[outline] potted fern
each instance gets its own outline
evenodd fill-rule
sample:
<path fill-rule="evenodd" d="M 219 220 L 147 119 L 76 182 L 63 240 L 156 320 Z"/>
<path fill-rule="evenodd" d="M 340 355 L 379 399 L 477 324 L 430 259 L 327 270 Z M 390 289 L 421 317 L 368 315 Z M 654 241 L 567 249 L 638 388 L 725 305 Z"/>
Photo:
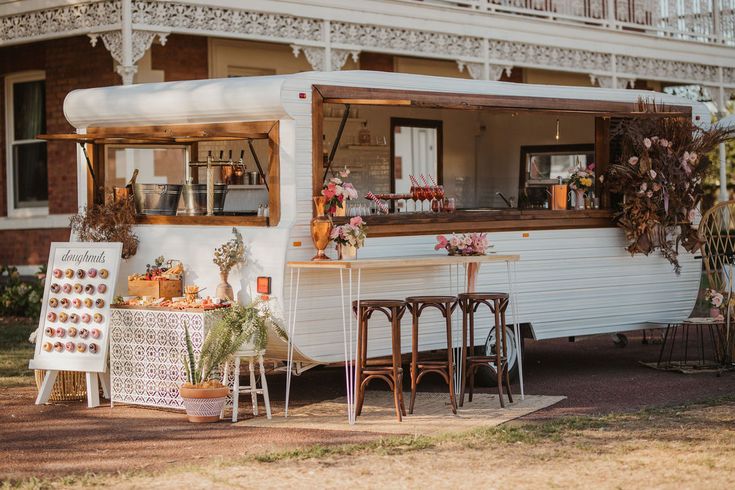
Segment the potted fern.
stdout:
<path fill-rule="evenodd" d="M 218 420 L 230 388 L 223 385 L 219 379 L 215 379 L 219 366 L 223 364 L 239 350 L 264 351 L 267 345 L 269 328 L 273 328 L 274 332 L 285 341 L 286 333 L 274 320 L 267 303 L 258 299 L 249 304 L 233 303 L 231 307 L 227 308 L 221 321 L 214 325 L 207 334 L 198 358 L 194 352 L 187 324 L 185 324 L 185 332 L 187 355 L 184 361 L 187 378 L 187 382 L 180 387 L 180 394 L 184 402 L 190 422 L 214 422 Z"/>
<path fill-rule="evenodd" d="M 184 403 L 189 421 L 197 423 L 212 422 L 218 421 L 229 391 L 228 387 L 223 385 L 221 381 L 214 378 L 218 373 L 218 367 L 222 364 L 240 348 L 242 344 L 249 341 L 250 333 L 244 329 L 237 331 L 233 330 L 228 322 L 220 321 L 215 324 L 206 335 L 199 356 L 195 354 L 187 323 L 184 324 L 187 353 L 184 360 L 187 381 L 181 386 L 179 391 Z"/>

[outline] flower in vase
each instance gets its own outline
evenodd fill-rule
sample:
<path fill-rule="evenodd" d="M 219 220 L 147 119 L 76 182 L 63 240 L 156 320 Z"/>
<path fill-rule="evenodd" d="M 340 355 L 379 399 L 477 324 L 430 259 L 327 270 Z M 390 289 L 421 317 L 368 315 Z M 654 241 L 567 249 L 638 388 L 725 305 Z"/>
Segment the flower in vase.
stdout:
<path fill-rule="evenodd" d="M 629 158 L 628 163 L 633 166 L 637 164 L 639 162 L 639 158 L 637 156 L 633 156 Z"/>

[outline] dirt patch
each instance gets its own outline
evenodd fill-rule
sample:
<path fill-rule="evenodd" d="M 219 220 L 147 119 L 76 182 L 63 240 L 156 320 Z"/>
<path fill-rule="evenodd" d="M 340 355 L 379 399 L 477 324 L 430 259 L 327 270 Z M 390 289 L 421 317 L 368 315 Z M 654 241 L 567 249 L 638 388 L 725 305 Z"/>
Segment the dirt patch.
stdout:
<path fill-rule="evenodd" d="M 249 458 L 214 461 L 202 466 L 180 465 L 158 475 L 146 474 L 67 480 L 62 483 L 106 485 L 111 488 L 250 488 L 257 482 L 257 488 L 282 488 L 297 484 L 301 488 L 414 488 L 418 487 L 547 488 L 731 488 L 735 477 L 735 403 L 731 400 L 718 405 L 592 418 L 575 418 L 527 425 L 522 428 L 488 429 L 461 435 L 419 441 L 419 445 L 354 447 L 349 452 L 319 453 L 313 458 L 314 452 L 273 455 L 266 464 Z"/>

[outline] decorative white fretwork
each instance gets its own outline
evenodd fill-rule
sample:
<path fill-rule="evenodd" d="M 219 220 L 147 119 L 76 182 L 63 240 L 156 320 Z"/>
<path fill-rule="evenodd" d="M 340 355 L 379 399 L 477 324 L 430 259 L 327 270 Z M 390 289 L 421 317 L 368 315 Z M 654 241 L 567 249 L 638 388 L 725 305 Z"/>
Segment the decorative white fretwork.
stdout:
<path fill-rule="evenodd" d="M 579 71 L 586 70 L 609 71 L 611 67 L 611 54 L 584 50 L 517 42 L 494 40 L 490 40 L 489 56 L 492 61 L 508 62 L 517 66 L 536 66 Z"/>
<path fill-rule="evenodd" d="M 484 70 L 484 64 L 476 62 L 466 62 L 462 60 L 457 60 L 458 68 L 460 72 L 463 72 L 466 68 L 469 74 L 472 79 L 485 79 Z M 500 80 L 504 71 L 507 76 L 510 76 L 513 68 L 511 65 L 488 64 L 489 72 L 489 80 Z"/>
<path fill-rule="evenodd" d="M 659 59 L 637 57 L 624 55 L 618 55 L 616 58 L 617 70 L 620 73 L 632 74 L 636 75 L 638 79 L 645 78 L 664 80 L 672 80 L 691 82 L 717 82 L 719 77 L 717 66 Z"/>
<path fill-rule="evenodd" d="M 84 32 L 119 23 L 121 18 L 121 2 L 117 0 L 71 5 L 19 14 L 0 17 L 0 41 L 10 41 L 24 39 L 30 41 L 47 36 L 68 33 Z"/>
<path fill-rule="evenodd" d="M 333 44 L 337 44 L 358 47 L 363 50 L 370 48 L 396 53 L 410 54 L 423 53 L 430 53 L 449 57 L 476 58 L 482 58 L 482 38 L 475 37 L 374 25 L 339 22 L 331 22 L 330 39 Z"/>
<path fill-rule="evenodd" d="M 347 60 L 348 56 L 352 57 L 353 61 L 357 62 L 359 58 L 359 51 L 335 48 L 331 48 L 330 65 L 326 65 L 326 48 L 315 46 L 307 46 L 291 44 L 292 51 L 295 57 L 298 57 L 301 52 L 303 52 L 307 60 L 313 69 L 317 71 L 329 71 L 340 70 Z"/>
<path fill-rule="evenodd" d="M 145 54 L 152 44 L 155 38 L 158 37 L 161 44 L 165 46 L 167 39 L 168 33 L 159 33 L 147 31 L 132 31 L 132 65 L 124 65 L 122 52 L 123 48 L 122 34 L 121 31 L 112 31 L 101 33 L 94 33 L 88 34 L 92 46 L 96 46 L 98 38 L 101 38 L 105 47 L 110 53 L 113 59 L 117 62 L 116 71 L 123 79 L 124 84 L 128 84 L 132 83 L 132 78 L 137 72 L 137 68 L 136 64 Z"/>
<path fill-rule="evenodd" d="M 464 30 L 454 32 L 435 32 L 414 27 L 409 23 L 406 27 L 338 21 L 273 12 L 255 12 L 244 8 L 212 6 L 200 2 L 132 0 L 131 11 L 136 53 L 150 45 L 151 35 L 145 32 L 170 32 L 279 42 L 304 46 L 303 50 L 313 67 L 339 69 L 348 57 L 366 49 L 392 54 L 421 55 L 437 59 L 463 60 L 471 77 L 484 78 L 484 70 L 477 67 L 487 60 L 499 68 L 492 68 L 488 78 L 494 78 L 507 66 L 528 67 L 570 72 L 599 74 L 597 83 L 607 84 L 599 77 L 616 75 L 620 80 L 641 79 L 665 80 L 678 83 L 735 86 L 735 67 L 723 67 L 720 81 L 720 67 L 693 62 L 619 55 L 613 64 L 612 53 L 525 42 L 490 39 L 464 34 Z M 15 44 L 55 37 L 95 33 L 108 33 L 119 30 L 122 22 L 122 2 L 118 0 L 100 0 L 26 12 L 0 17 L 0 44 Z M 661 0 L 640 0 L 631 10 L 631 0 L 616 1 L 615 21 L 645 25 L 645 33 L 654 33 L 661 28 L 679 31 L 684 23 L 686 37 L 710 43 L 713 35 L 706 24 L 707 20 L 690 0 L 684 0 L 674 8 L 671 0 L 666 4 L 673 17 L 662 17 L 657 8 Z M 583 5 L 580 0 L 565 2 L 551 2 L 556 13 L 594 19 L 608 19 L 602 0 L 594 0 Z M 99 34 L 119 64 L 117 34 Z M 478 15 L 496 15 L 490 6 L 506 5 L 506 1 L 494 0 L 483 7 Z M 515 10 L 528 8 L 528 1 L 508 0 Z M 117 70 L 130 78 L 136 67 L 128 66 Z M 721 24 L 726 27 L 732 15 L 721 15 Z M 732 30 L 728 27 L 719 34 L 729 40 Z M 324 59 L 327 46 L 331 47 L 329 60 Z M 720 5 L 730 5 L 734 0 L 720 0 Z M 447 23 L 447 30 L 452 31 L 454 24 Z"/>
<path fill-rule="evenodd" d="M 134 24 L 157 26 L 164 26 L 174 29 L 180 28 L 201 33 L 226 33 L 291 42 L 300 40 L 321 41 L 324 37 L 322 20 L 276 13 L 257 12 L 234 8 L 225 8 L 195 4 L 177 2 L 146 0 L 138 0 L 133 3 L 132 19 Z"/>

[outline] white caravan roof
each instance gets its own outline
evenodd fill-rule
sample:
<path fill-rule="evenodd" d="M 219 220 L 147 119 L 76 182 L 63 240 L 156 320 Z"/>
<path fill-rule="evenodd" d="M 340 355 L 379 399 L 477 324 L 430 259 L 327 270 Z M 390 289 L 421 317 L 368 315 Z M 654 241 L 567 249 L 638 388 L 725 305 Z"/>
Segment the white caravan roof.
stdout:
<path fill-rule="evenodd" d="M 653 98 L 659 103 L 671 105 L 689 105 L 702 122 L 710 123 L 710 115 L 704 104 L 675 96 L 647 91 L 500 82 L 397 73 L 348 70 L 331 72 L 305 72 L 287 75 L 230 78 L 141 84 L 74 90 L 67 95 L 64 104 L 64 112 L 68 121 L 76 128 L 202 123 L 273 120 L 292 118 L 304 112 L 295 105 L 299 92 L 305 92 L 310 100 L 311 85 L 330 85 L 463 94 L 498 95 L 624 102 L 636 102 L 640 97 Z"/>

